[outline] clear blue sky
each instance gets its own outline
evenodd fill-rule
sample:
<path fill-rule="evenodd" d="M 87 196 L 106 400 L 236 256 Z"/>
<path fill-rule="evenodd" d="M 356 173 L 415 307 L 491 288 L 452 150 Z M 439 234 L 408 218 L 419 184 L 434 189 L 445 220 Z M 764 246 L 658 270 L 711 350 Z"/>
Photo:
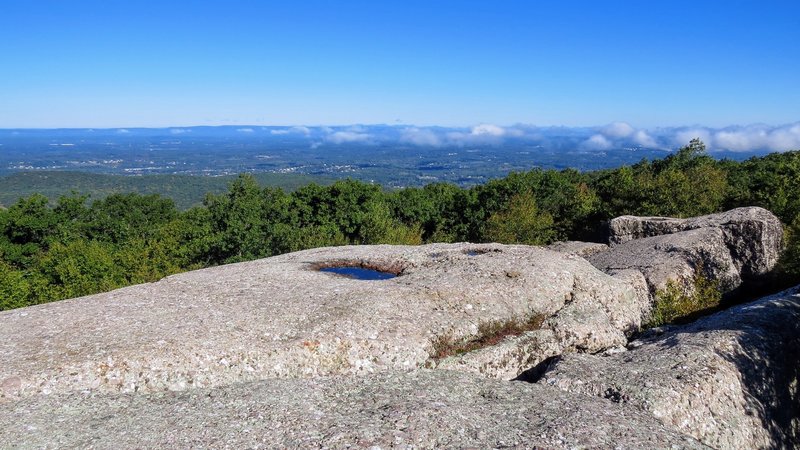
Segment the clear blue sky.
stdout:
<path fill-rule="evenodd" d="M 800 1 L 552 1 L 356 1 L 24 1 L 0 0 L 0 127 L 111 127 L 234 124 L 312 124 L 397 123 L 428 125 L 469 125 L 479 123 L 582 126 L 624 121 L 643 127 L 701 124 L 711 126 L 757 123 L 779 124 L 800 121 Z"/>

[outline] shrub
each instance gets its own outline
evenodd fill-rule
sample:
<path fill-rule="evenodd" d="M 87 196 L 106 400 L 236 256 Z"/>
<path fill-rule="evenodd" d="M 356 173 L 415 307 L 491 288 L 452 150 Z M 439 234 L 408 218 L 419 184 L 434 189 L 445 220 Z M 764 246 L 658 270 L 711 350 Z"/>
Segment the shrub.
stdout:
<path fill-rule="evenodd" d="M 655 291 L 655 304 L 650 321 L 645 326 L 646 328 L 660 326 L 680 319 L 687 318 L 701 311 L 718 306 L 721 300 L 721 294 L 718 281 L 710 279 L 703 274 L 702 266 L 698 264 L 690 284 L 669 280 L 665 288 Z"/>
<path fill-rule="evenodd" d="M 511 197 L 506 208 L 491 215 L 486 221 L 484 237 L 486 241 L 508 244 L 545 245 L 551 243 L 555 237 L 553 217 L 545 211 L 540 211 L 535 196 L 528 191 Z"/>

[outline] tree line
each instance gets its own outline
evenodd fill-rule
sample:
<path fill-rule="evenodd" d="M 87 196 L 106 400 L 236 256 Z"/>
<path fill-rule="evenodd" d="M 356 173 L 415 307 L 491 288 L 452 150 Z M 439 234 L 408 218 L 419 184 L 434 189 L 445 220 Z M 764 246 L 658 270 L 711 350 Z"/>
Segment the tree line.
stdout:
<path fill-rule="evenodd" d="M 243 174 L 233 181 L 226 192 L 207 195 L 202 205 L 180 212 L 172 200 L 158 195 L 114 194 L 95 202 L 80 194 L 62 197 L 52 204 L 42 195 L 31 195 L 0 211 L 0 310 L 90 294 L 157 279 L 183 271 L 271 256 L 314 247 L 351 244 L 417 244 L 433 242 L 494 242 L 542 245 L 561 240 L 604 241 L 604 221 L 623 214 L 687 217 L 717 212 L 740 206 L 761 206 L 774 212 L 784 224 L 788 246 L 777 273 L 783 283 L 800 283 L 800 151 L 777 153 L 740 162 L 712 159 L 698 139 L 665 158 L 607 170 L 587 172 L 532 169 L 469 188 L 443 183 L 385 192 L 380 186 L 348 179 L 325 186 L 310 183 L 292 192 L 261 186 L 252 175 Z"/>

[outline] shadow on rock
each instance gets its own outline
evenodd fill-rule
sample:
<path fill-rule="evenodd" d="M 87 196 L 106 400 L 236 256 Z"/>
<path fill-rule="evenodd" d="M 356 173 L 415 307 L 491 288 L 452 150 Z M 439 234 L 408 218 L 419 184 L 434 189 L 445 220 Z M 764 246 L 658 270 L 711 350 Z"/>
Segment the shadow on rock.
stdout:
<path fill-rule="evenodd" d="M 790 290 L 704 318 L 692 324 L 656 329 L 629 345 L 629 351 L 606 356 L 568 354 L 544 367 L 533 367 L 527 379 L 558 387 L 564 390 L 607 398 L 648 412 L 667 426 L 696 438 L 705 444 L 718 448 L 795 448 L 800 442 L 800 387 L 800 286 Z"/>

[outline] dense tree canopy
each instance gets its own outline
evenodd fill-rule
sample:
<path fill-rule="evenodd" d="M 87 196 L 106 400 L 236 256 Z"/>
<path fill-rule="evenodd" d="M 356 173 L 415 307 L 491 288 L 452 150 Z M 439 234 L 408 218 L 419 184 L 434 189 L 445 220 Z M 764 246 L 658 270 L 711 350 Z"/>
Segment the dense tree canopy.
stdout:
<path fill-rule="evenodd" d="M 622 214 L 659 215 L 686 217 L 716 212 L 739 206 L 759 205 L 773 211 L 785 223 L 788 246 L 778 271 L 787 283 L 800 282 L 800 151 L 774 154 L 741 162 L 715 160 L 706 154 L 702 142 L 694 139 L 689 145 L 660 160 L 594 172 L 535 170 L 515 174 L 467 189 L 444 183 L 386 192 L 379 186 L 352 180 L 339 181 L 327 186 L 308 184 L 288 194 L 279 188 L 262 187 L 252 175 L 239 175 L 224 193 L 207 195 L 204 205 L 180 212 L 172 201 L 157 195 L 115 194 L 94 202 L 77 194 L 59 199 L 53 205 L 42 195 L 31 195 L 0 211 L 0 310 L 93 293 L 132 284 L 153 281 L 175 272 L 258 258 L 319 246 L 380 243 L 407 244 L 462 241 L 543 244 L 566 239 L 603 240 L 604 221 Z"/>

